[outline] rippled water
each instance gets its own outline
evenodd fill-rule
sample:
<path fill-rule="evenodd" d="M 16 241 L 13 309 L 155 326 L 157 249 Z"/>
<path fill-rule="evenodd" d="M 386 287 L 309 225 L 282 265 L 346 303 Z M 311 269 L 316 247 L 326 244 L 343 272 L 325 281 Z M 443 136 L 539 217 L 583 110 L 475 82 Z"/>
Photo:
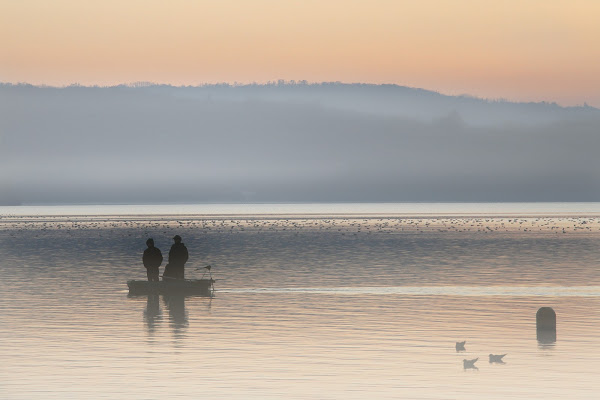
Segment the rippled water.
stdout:
<path fill-rule="evenodd" d="M 253 398 L 352 399 L 356 398 L 471 399 L 512 398 L 596 398 L 600 385 L 596 377 L 600 366 L 600 340 L 597 327 L 600 320 L 600 218 L 592 212 L 581 213 L 560 209 L 560 215 L 541 215 L 530 210 L 517 216 L 431 216 L 305 215 L 306 211 L 278 218 L 266 214 L 223 216 L 203 214 L 165 215 L 147 213 L 103 215 L 61 212 L 48 215 L 5 212 L 0 219 L 0 334 L 2 341 L 0 372 L 0 399 L 78 399 Z M 188 278 L 202 273 L 193 269 L 212 264 L 217 290 L 213 297 L 146 296 L 129 298 L 125 281 L 146 278 L 140 259 L 146 237 L 152 237 L 166 255 L 173 234 L 180 234 L 192 254 L 186 270 Z M 537 342 L 535 314 L 542 305 L 554 308 L 558 321 L 556 343 Z M 477 358 L 478 370 L 463 370 L 463 359 Z M 507 354 L 504 364 L 489 364 L 489 354 Z M 455 342 L 466 340 L 466 352 L 456 353 Z"/>

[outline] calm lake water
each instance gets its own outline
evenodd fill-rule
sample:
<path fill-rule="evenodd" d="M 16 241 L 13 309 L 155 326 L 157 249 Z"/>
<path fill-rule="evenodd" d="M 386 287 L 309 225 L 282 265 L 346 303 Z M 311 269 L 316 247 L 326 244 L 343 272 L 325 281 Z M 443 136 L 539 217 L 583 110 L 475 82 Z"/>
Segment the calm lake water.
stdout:
<path fill-rule="evenodd" d="M 234 399 L 503 399 L 507 398 L 592 399 L 598 398 L 600 361 L 600 203 L 503 204 L 367 204 L 0 207 L 0 340 L 0 399 L 195 399 L 203 397 Z M 204 266 L 211 264 L 216 287 L 214 297 L 128 296 L 126 280 L 146 278 L 140 257 L 150 236 L 166 257 L 174 234 L 180 234 L 190 253 L 186 277 L 200 277 Z M 546 305 L 557 313 L 557 338 L 555 343 L 539 343 L 536 337 L 536 311 Z M 489 354 L 505 354 L 505 364 L 489 364 Z M 463 370 L 463 359 L 476 359 L 477 370 Z M 454 343 L 465 340 L 466 352 L 457 352 Z"/>

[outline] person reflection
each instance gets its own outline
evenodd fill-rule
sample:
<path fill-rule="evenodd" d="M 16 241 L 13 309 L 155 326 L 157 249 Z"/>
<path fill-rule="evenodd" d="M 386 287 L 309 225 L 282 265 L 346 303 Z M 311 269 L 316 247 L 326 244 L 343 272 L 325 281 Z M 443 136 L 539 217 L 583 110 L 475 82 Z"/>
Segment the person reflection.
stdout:
<path fill-rule="evenodd" d="M 144 313 L 144 319 L 146 324 L 147 330 L 149 334 L 153 334 L 155 332 L 157 324 L 161 318 L 161 312 L 159 302 L 159 298 L 158 294 L 148 294 L 147 301 L 146 310 Z"/>
<path fill-rule="evenodd" d="M 185 308 L 185 296 L 176 294 L 171 294 L 167 295 L 163 295 L 163 299 L 169 313 L 169 319 L 175 335 L 181 334 L 185 329 L 188 325 L 188 317 L 187 312 Z"/>

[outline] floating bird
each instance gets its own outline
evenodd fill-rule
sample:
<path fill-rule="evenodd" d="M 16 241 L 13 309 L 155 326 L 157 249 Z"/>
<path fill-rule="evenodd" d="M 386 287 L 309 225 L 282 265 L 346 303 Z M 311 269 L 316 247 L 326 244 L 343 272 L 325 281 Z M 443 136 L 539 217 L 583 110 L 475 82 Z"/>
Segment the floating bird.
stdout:
<path fill-rule="evenodd" d="M 478 368 L 474 365 L 478 358 L 476 358 L 471 360 L 463 359 L 463 366 L 465 370 L 468 369 L 473 369 L 478 370 Z"/>
<path fill-rule="evenodd" d="M 455 347 L 457 352 L 464 351 L 466 351 L 465 346 L 466 341 L 461 341 L 463 342 L 456 342 L 456 346 Z"/>
<path fill-rule="evenodd" d="M 502 360 L 505 355 L 506 357 L 506 354 L 499 355 L 489 354 L 489 363 L 499 363 L 503 364 L 506 363 Z"/>

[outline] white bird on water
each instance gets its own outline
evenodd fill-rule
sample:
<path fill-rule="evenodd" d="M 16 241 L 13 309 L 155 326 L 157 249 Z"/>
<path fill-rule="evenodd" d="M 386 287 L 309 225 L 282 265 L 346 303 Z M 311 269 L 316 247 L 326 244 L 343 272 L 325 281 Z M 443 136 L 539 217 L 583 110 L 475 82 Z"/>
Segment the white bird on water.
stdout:
<path fill-rule="evenodd" d="M 466 341 L 461 341 L 463 342 L 456 342 L 456 351 L 458 352 L 462 351 L 466 351 L 465 347 Z"/>
<path fill-rule="evenodd" d="M 473 369 L 477 370 L 479 369 L 475 366 L 475 362 L 479 359 L 477 358 L 470 360 L 464 359 L 463 362 L 463 366 L 465 370 L 468 369 Z"/>
<path fill-rule="evenodd" d="M 503 357 L 507 355 L 508 354 L 503 354 L 499 355 L 489 354 L 489 363 L 499 363 L 504 364 Z"/>

